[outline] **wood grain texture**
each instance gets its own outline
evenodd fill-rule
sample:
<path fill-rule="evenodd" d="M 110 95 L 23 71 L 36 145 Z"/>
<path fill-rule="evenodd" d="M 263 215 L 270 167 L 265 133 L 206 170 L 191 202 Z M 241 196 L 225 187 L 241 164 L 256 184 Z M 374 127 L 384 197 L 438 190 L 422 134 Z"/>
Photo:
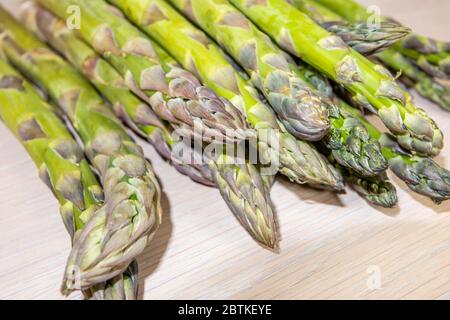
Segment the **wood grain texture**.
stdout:
<path fill-rule="evenodd" d="M 255 244 L 235 220 L 216 190 L 197 185 L 179 174 L 160 159 L 150 147 L 141 141 L 162 182 L 166 196 L 164 222 L 156 237 L 139 259 L 142 298 L 147 299 L 422 299 L 450 299 L 450 202 L 437 206 L 427 199 L 411 193 L 401 181 L 392 177 L 399 189 L 400 208 L 391 210 L 380 210 L 370 207 L 352 191 L 340 196 L 291 184 L 280 177 L 272 190 L 272 198 L 276 206 L 282 237 L 280 255 L 265 251 Z M 70 247 L 69 238 L 59 217 L 57 204 L 49 191 L 38 178 L 36 169 L 24 150 L 4 126 L 0 125 L 0 299 L 64 299 L 59 290 L 64 266 Z M 365 0 L 364 3 L 380 5 L 384 15 L 391 15 L 420 33 L 448 41 L 450 0 Z M 415 95 L 416 104 L 427 109 L 450 140 L 450 115 L 434 105 Z M 450 141 L 437 161 L 450 169 Z M 18 1 L 0 0 L 13 8 Z M 80 295 L 74 293 L 68 299 L 80 299 Z M 375 280 L 378 273 L 380 277 L 380 288 Z"/>

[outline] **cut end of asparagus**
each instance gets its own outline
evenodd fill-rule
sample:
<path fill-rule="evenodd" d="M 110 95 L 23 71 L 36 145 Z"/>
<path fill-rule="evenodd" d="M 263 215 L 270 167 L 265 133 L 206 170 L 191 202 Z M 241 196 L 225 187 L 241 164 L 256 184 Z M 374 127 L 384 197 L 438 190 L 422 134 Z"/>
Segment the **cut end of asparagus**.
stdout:
<path fill-rule="evenodd" d="M 431 159 L 414 156 L 407 159 L 400 155 L 390 160 L 390 165 L 393 172 L 401 179 L 414 191 L 430 198 L 437 203 L 450 199 L 450 172 L 447 170 L 441 167 Z"/>
<path fill-rule="evenodd" d="M 346 179 L 350 185 L 353 189 L 370 203 L 376 206 L 387 208 L 392 208 L 396 206 L 398 202 L 398 198 L 397 191 L 395 187 L 388 179 L 387 174 L 382 174 L 381 176 L 369 178 L 360 177 L 356 175 L 350 174 L 346 174 Z"/>

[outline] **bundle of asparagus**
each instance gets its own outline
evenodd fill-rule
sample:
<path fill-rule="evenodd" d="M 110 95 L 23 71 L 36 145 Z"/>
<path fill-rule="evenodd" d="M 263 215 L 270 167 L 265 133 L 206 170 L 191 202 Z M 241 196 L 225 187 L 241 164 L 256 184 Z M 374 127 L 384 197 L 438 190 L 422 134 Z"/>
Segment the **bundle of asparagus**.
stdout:
<path fill-rule="evenodd" d="M 367 13 L 354 1 L 308 0 L 29 0 L 24 4 L 21 16 L 26 28 L 0 8 L 0 48 L 3 58 L 45 91 L 57 107 L 47 104 L 23 77 L 0 58 L 0 116 L 25 147 L 39 168 L 40 175 L 53 191 L 60 204 L 63 220 L 73 240 L 73 247 L 67 264 L 63 288 L 67 292 L 80 288 L 88 299 L 135 299 L 137 292 L 137 267 L 135 259 L 155 233 L 161 221 L 160 186 L 139 145 L 131 139 L 122 123 L 149 141 L 163 158 L 171 162 L 177 170 L 204 185 L 217 187 L 236 218 L 254 239 L 264 247 L 277 248 L 279 236 L 270 197 L 273 177 L 278 171 L 294 182 L 339 192 L 344 190 L 344 181 L 371 204 L 391 208 L 398 203 L 397 193 L 387 174 L 388 167 L 414 191 L 439 203 L 450 198 L 450 172 L 429 158 L 438 154 L 443 147 L 443 135 L 433 120 L 413 103 L 411 97 L 385 68 L 360 54 L 373 55 L 393 69 L 401 69 L 420 93 L 445 107 L 449 107 L 448 69 L 448 45 L 414 35 L 402 40 L 411 30 L 386 18 L 375 28 L 367 22 Z M 336 82 L 340 93 L 351 94 L 351 101 L 378 115 L 391 132 L 383 133 L 376 128 L 357 110 L 351 107 L 336 92 L 331 81 Z M 78 30 L 69 30 L 65 22 L 73 5 L 78 7 L 81 17 Z M 83 144 L 86 156 L 61 119 L 63 114 Z M 277 169 L 266 176 L 262 170 L 276 163 Z M 176 152 L 180 148 L 188 154 L 187 158 Z"/>
<path fill-rule="evenodd" d="M 27 27 L 35 32 L 59 51 L 113 104 L 113 109 L 118 117 L 122 118 L 136 133 L 148 139 L 155 147 L 162 157 L 171 160 L 177 170 L 190 176 L 193 180 L 206 185 L 215 186 L 219 189 L 224 199 L 234 214 L 251 236 L 264 246 L 271 248 L 276 247 L 278 241 L 274 215 L 269 195 L 270 184 L 267 176 L 262 176 L 257 167 L 248 162 L 234 165 L 232 159 L 225 159 L 225 155 L 219 155 L 219 159 L 210 158 L 204 161 L 192 161 L 204 155 L 194 155 L 185 160 L 177 157 L 178 153 L 172 151 L 179 148 L 195 153 L 194 149 L 173 140 L 168 127 L 152 113 L 149 106 L 134 95 L 124 84 L 124 80 L 116 70 L 106 61 L 99 56 L 74 33 L 68 29 L 62 21 L 43 8 L 32 2 L 25 2 L 22 8 L 22 17 Z"/>
<path fill-rule="evenodd" d="M 63 287 L 68 291 L 75 289 L 85 289 L 95 284 L 110 279 L 123 272 L 144 248 L 151 239 L 161 223 L 160 188 L 150 163 L 145 159 L 141 147 L 134 143 L 120 123 L 103 101 L 84 79 L 60 58 L 44 47 L 16 22 L 1 8 L 0 13 L 0 27 L 3 31 L 1 46 L 2 52 L 13 64 L 45 89 L 68 118 L 84 143 L 86 155 L 99 174 L 104 188 L 106 205 L 90 219 L 74 241 L 72 251 L 68 260 Z M 79 283 L 72 283 L 75 278 Z"/>
<path fill-rule="evenodd" d="M 415 34 L 411 35 L 396 43 L 394 47 L 384 51 L 377 56 L 384 64 L 403 75 L 402 80 L 408 85 L 412 84 L 417 91 L 424 97 L 429 99 L 445 109 L 450 110 L 450 43 L 439 41 Z M 357 23 L 371 19 L 373 14 L 371 13 L 362 5 L 353 0 L 340 0 L 336 1 L 332 0 L 309 0 L 314 8 L 321 7 L 322 17 L 333 15 L 336 20 L 341 22 L 346 20 Z M 384 17 L 375 17 L 381 19 L 382 23 L 392 21 L 392 19 Z M 304 0 L 294 0 L 301 2 Z"/>
<path fill-rule="evenodd" d="M 256 97 L 256 93 L 252 92 L 240 76 L 235 80 L 237 75 L 233 69 L 228 68 L 228 62 L 226 68 L 212 68 L 205 58 L 202 62 L 202 67 L 211 69 L 215 80 L 210 82 L 203 78 L 204 83 L 216 91 L 222 86 L 231 86 L 233 90 L 225 89 L 219 93 L 244 111 L 247 119 L 256 130 L 264 132 L 258 134 L 258 140 L 259 155 L 264 158 L 264 163 L 270 163 L 274 157 L 278 158 L 280 163 L 280 172 L 286 175 L 290 180 L 300 183 L 309 183 L 316 186 L 323 186 L 327 188 L 342 189 L 342 183 L 340 175 L 334 169 L 312 146 L 300 140 L 296 140 L 284 130 L 280 132 L 280 138 L 272 129 L 282 128 L 270 110 Z M 122 17 L 112 13 L 114 10 L 103 1 L 76 1 L 72 0 L 58 1 L 56 5 L 51 1 L 38 1 L 60 17 L 65 19 L 67 8 L 71 5 L 78 5 L 86 23 L 82 24 L 80 32 L 84 39 L 95 47 L 95 41 L 91 38 L 92 31 L 99 28 L 109 21 L 110 31 L 118 37 L 117 32 L 130 42 L 134 41 L 132 35 L 141 38 L 145 37 Z M 161 63 L 165 65 L 176 65 L 175 61 L 157 45 L 153 44 L 160 53 Z M 109 51 L 104 55 L 107 60 L 110 55 Z M 246 91 L 244 96 L 240 95 L 240 90 Z M 170 48 L 172 55 L 174 50 L 166 45 L 166 49 Z M 116 59 L 110 59 L 113 65 Z M 197 51 L 199 57 L 202 52 Z"/>

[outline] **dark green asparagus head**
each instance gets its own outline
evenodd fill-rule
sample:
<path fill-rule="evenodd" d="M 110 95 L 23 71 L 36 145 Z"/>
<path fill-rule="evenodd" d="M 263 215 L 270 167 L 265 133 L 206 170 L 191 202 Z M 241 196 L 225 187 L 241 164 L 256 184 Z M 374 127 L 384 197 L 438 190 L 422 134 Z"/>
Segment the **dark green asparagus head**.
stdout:
<path fill-rule="evenodd" d="M 389 180 L 385 173 L 379 176 L 370 178 L 366 178 L 350 173 L 345 174 L 347 181 L 352 188 L 362 196 L 370 203 L 374 205 L 389 208 L 395 207 L 397 205 L 398 201 L 397 191 L 395 187 Z"/>
<path fill-rule="evenodd" d="M 408 157 L 399 155 L 390 160 L 390 166 L 393 172 L 407 184 L 409 188 L 418 193 L 429 197 L 437 203 L 450 199 L 450 172 L 444 168 L 441 167 L 431 159 L 414 156 Z"/>
<path fill-rule="evenodd" d="M 342 166 L 352 170 L 364 177 L 370 177 L 378 175 L 388 169 L 388 160 L 383 156 L 379 142 L 371 137 L 366 128 L 357 119 L 350 117 L 344 117 L 339 115 L 330 134 L 325 141 L 326 146 L 331 150 L 333 158 Z"/>

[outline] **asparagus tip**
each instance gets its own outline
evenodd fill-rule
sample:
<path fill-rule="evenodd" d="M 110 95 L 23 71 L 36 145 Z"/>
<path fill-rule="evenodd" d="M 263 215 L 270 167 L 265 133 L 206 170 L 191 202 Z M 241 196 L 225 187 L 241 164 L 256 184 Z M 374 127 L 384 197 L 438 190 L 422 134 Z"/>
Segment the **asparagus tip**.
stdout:
<path fill-rule="evenodd" d="M 414 156 L 407 159 L 401 156 L 398 156 L 390 160 L 391 170 L 407 184 L 409 188 L 418 193 L 429 197 L 436 203 L 440 203 L 446 200 L 450 199 L 450 171 L 441 167 L 431 159 Z"/>

